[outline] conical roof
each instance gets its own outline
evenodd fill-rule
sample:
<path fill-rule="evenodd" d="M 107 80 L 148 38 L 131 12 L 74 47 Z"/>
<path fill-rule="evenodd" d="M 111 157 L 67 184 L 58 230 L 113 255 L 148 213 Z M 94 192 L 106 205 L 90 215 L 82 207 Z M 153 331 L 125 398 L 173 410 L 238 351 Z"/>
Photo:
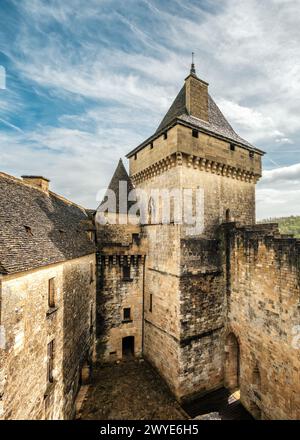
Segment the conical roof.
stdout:
<path fill-rule="evenodd" d="M 134 202 L 128 202 L 128 195 L 134 188 L 133 184 L 121 159 L 120 159 L 118 163 L 117 167 L 113 175 L 107 190 L 113 191 L 116 197 L 116 213 L 124 214 L 127 213 L 130 207 Z M 122 198 L 126 195 L 126 204 L 124 200 L 120 205 L 120 183 L 122 184 L 122 188 L 126 188 L 126 194 L 121 194 Z M 108 191 L 107 191 L 102 201 L 99 206 L 99 207 L 103 205 L 107 200 L 108 196 Z"/>

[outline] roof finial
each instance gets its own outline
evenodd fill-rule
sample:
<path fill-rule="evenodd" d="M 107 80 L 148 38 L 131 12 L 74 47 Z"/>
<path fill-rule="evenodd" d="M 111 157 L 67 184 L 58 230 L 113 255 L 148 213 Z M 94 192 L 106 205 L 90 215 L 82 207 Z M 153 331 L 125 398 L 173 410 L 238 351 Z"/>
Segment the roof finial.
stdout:
<path fill-rule="evenodd" d="M 190 73 L 196 75 L 196 73 L 194 61 L 194 52 L 192 52 L 192 61 Z"/>

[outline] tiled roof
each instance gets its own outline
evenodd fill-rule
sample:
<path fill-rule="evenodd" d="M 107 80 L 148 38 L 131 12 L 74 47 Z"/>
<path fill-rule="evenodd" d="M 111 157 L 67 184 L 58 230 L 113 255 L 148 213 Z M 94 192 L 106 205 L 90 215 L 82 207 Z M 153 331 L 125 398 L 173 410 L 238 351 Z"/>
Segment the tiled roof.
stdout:
<path fill-rule="evenodd" d="M 51 192 L 48 194 L 27 184 L 16 178 L 0 172 L 0 273 L 5 274 L 15 273 L 84 256 L 95 252 L 95 247 L 86 232 L 89 228 L 86 221 L 88 217 L 85 209 L 74 204 Z"/>
<path fill-rule="evenodd" d="M 184 85 L 175 99 L 173 103 L 160 124 L 156 132 L 160 132 L 170 124 L 176 118 L 189 123 L 197 128 L 202 128 L 213 133 L 224 137 L 235 142 L 237 142 L 249 148 L 254 148 L 251 144 L 242 138 L 236 133 L 228 122 L 215 102 L 208 93 L 208 122 L 203 121 L 188 114 L 186 107 L 186 96 L 185 85 Z"/>
<path fill-rule="evenodd" d="M 192 116 L 188 113 L 186 103 L 186 86 L 184 85 L 178 94 L 164 117 L 158 127 L 155 133 L 134 149 L 125 156 L 129 158 L 142 149 L 156 138 L 161 135 L 164 131 L 177 123 L 187 125 L 192 128 L 195 128 L 219 138 L 224 139 L 230 142 L 236 143 L 248 149 L 254 150 L 260 154 L 264 154 L 264 152 L 260 150 L 238 135 L 231 126 L 211 96 L 208 93 L 208 122 L 205 121 Z"/>

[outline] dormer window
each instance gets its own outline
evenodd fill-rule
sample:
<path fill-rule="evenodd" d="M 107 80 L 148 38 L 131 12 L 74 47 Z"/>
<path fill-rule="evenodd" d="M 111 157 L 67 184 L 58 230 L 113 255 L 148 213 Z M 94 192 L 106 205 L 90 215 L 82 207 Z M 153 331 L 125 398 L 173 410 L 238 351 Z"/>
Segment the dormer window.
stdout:
<path fill-rule="evenodd" d="M 199 134 L 198 130 L 194 129 L 192 131 L 192 136 L 196 138 L 200 137 L 199 136 Z"/>
<path fill-rule="evenodd" d="M 95 240 L 94 231 L 87 231 L 88 238 L 92 241 L 94 241 Z"/>
<path fill-rule="evenodd" d="M 230 149 L 231 151 L 235 151 L 236 148 L 234 144 L 230 144 Z"/>
<path fill-rule="evenodd" d="M 24 225 L 25 230 L 27 234 L 27 235 L 32 236 L 33 236 L 33 234 L 31 228 L 31 227 Z"/>
<path fill-rule="evenodd" d="M 168 134 L 166 131 L 163 135 L 163 139 L 166 140 L 168 136 Z"/>

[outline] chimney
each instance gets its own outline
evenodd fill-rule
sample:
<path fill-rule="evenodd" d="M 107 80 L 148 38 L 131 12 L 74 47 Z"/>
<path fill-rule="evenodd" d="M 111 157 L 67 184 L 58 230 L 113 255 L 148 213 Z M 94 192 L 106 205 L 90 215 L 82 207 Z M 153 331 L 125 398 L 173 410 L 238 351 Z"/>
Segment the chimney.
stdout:
<path fill-rule="evenodd" d="M 193 116 L 206 122 L 208 122 L 208 83 L 198 78 L 193 64 L 192 65 L 190 75 L 185 79 L 186 101 L 186 107 L 189 115 Z"/>
<path fill-rule="evenodd" d="M 47 193 L 48 193 L 49 189 L 49 184 L 50 180 L 44 177 L 40 176 L 28 176 L 22 175 L 24 176 L 21 176 L 24 182 L 38 188 Z"/>

